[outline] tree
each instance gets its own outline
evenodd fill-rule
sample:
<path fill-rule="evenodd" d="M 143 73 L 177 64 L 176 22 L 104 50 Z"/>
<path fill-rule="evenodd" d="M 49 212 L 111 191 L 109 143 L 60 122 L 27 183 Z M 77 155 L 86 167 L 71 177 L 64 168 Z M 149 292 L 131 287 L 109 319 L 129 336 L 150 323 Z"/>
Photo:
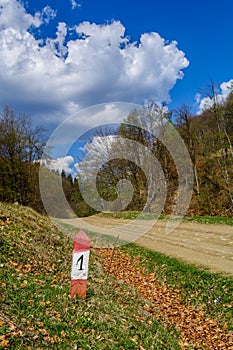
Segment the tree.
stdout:
<path fill-rule="evenodd" d="M 189 151 L 190 156 L 193 166 L 195 180 L 196 186 L 196 191 L 197 195 L 200 195 L 200 189 L 198 176 L 197 169 L 197 165 L 195 143 L 195 135 L 193 131 L 193 125 L 192 120 L 193 118 L 191 112 L 191 107 L 188 106 L 184 104 L 179 107 L 179 108 L 175 110 L 176 121 L 176 125 L 183 139 L 184 140 Z"/>
<path fill-rule="evenodd" d="M 35 165 L 35 161 L 41 157 L 45 143 L 45 139 L 43 135 L 44 129 L 37 127 L 33 127 L 31 118 L 25 114 L 17 114 L 6 106 L 1 116 L 0 123 L 0 158 L 1 166 L 0 171 L 1 175 L 0 186 L 0 199 L 14 202 L 17 201 L 23 204 L 28 204 L 29 198 L 29 191 L 32 187 L 33 182 L 36 178 L 38 182 L 38 176 L 34 174 L 38 172 L 38 166 Z"/>
<path fill-rule="evenodd" d="M 31 118 L 24 114 L 20 114 L 16 115 L 13 110 L 10 110 L 7 105 L 1 115 L 0 124 L 0 156 L 8 159 L 13 162 L 17 160 L 20 161 L 27 161 L 31 163 L 41 157 L 45 143 L 45 139 L 43 138 L 42 134 L 45 130 L 40 127 L 33 127 Z"/>
<path fill-rule="evenodd" d="M 209 139 L 211 142 L 211 156 L 209 161 L 215 169 L 218 169 L 220 176 L 210 176 L 219 189 L 223 190 L 227 195 L 230 202 L 229 210 L 233 213 L 233 197 L 232 164 L 233 159 L 232 136 L 232 106 L 231 102 L 232 96 L 232 92 L 229 93 L 229 98 L 225 101 L 219 96 L 217 88 L 214 82 L 211 82 L 209 88 L 204 92 L 209 102 L 208 108 L 202 113 L 204 118 L 207 114 L 209 120 L 212 121 L 213 128 Z M 232 87 L 229 87 L 229 91 L 232 91 Z"/>
<path fill-rule="evenodd" d="M 91 142 L 86 145 L 86 154 L 83 159 L 79 164 L 78 171 L 79 183 L 88 202 L 92 204 L 98 210 L 134 210 L 158 211 L 166 195 L 166 184 L 169 183 L 168 187 L 167 206 L 173 206 L 178 185 L 178 175 L 172 158 L 162 141 L 167 137 L 169 145 L 175 142 L 170 142 L 173 136 L 165 126 L 169 119 L 170 115 L 163 106 L 158 105 L 152 101 L 139 110 L 133 110 L 125 119 L 114 135 L 102 134 L 96 135 Z"/>
<path fill-rule="evenodd" d="M 171 120 L 171 114 L 167 109 L 165 105 L 156 104 L 153 100 L 145 104 L 141 110 L 133 111 L 125 120 L 120 129 L 120 134 L 124 137 L 132 139 L 145 147 L 145 151 L 141 152 L 134 147 L 130 152 L 138 154 L 138 164 L 141 164 L 143 171 L 145 167 L 147 173 L 146 178 L 148 180 L 148 184 L 145 188 L 145 182 L 140 174 L 136 181 L 136 186 L 141 185 L 140 192 L 147 196 L 148 209 L 153 212 L 155 208 L 156 198 L 164 198 L 164 196 L 167 192 L 164 208 L 164 212 L 171 213 L 176 203 L 179 184 L 178 174 L 177 170 L 176 161 L 182 158 L 182 149 L 179 155 L 180 142 L 176 142 L 176 137 Z M 151 162 L 152 159 L 156 159 L 162 170 L 159 177 L 158 174 L 159 167 L 153 169 Z M 152 189 L 151 185 L 156 183 L 157 191 L 153 190 Z M 148 154 L 152 154 L 149 159 Z M 174 151 L 174 145 L 176 148 Z M 144 183 L 144 189 L 142 187 Z"/>

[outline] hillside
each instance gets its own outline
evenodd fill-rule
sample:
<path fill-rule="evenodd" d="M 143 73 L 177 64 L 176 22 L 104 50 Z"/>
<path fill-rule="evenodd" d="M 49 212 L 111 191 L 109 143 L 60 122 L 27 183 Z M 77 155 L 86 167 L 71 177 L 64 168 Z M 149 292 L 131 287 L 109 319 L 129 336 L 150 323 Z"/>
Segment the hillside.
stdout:
<path fill-rule="evenodd" d="M 232 280 L 227 278 L 200 271 L 188 265 L 130 245 L 115 251 L 107 250 L 91 251 L 87 300 L 71 300 L 69 296 L 71 259 L 72 259 L 72 241 L 56 229 L 47 218 L 39 215 L 30 208 L 0 204 L 0 241 L 1 249 L 0 272 L 1 276 L 0 293 L 0 349 L 43 349 L 49 347 L 53 349 L 171 349 L 215 349 L 217 344 L 221 344 L 221 349 L 229 349 L 233 345 L 230 333 L 231 325 L 230 305 Z M 203 283 L 213 283 L 214 293 L 203 289 Z M 223 301 L 218 303 L 212 300 L 221 294 Z M 153 271 L 146 270 L 151 267 Z"/>

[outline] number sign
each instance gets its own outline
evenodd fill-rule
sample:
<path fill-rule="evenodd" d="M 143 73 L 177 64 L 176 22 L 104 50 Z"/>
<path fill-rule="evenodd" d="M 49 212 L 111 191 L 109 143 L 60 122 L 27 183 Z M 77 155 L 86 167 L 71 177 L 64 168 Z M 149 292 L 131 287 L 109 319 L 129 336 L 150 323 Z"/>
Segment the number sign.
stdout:
<path fill-rule="evenodd" d="M 74 240 L 73 257 L 72 261 L 71 276 L 71 281 L 70 294 L 71 298 L 75 298 L 77 296 L 82 298 L 86 298 L 86 293 L 88 273 L 88 269 L 90 250 L 90 240 L 84 231 L 80 231 L 75 235 Z"/>
<path fill-rule="evenodd" d="M 85 251 L 87 252 L 79 252 L 73 253 L 73 258 L 71 274 L 71 278 L 74 279 L 87 279 L 88 275 L 88 269 L 89 257 L 90 251 Z"/>

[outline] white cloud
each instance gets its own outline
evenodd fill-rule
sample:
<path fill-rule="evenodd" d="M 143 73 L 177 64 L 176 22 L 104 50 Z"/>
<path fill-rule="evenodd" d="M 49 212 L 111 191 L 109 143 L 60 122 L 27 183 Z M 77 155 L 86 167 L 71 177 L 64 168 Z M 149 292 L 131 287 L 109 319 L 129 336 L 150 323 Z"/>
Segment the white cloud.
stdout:
<path fill-rule="evenodd" d="M 45 164 L 51 170 L 57 171 L 60 173 L 61 173 L 63 169 L 67 174 L 72 174 L 73 170 L 71 167 L 71 166 L 74 162 L 74 158 L 70 155 L 63 157 L 55 159 L 56 160 L 51 160 Z"/>
<path fill-rule="evenodd" d="M 54 19 L 56 17 L 57 13 L 56 11 L 51 8 L 51 7 L 47 5 L 48 6 L 44 7 L 40 15 L 39 15 L 43 23 L 44 23 L 48 24 L 50 20 Z"/>
<path fill-rule="evenodd" d="M 1 30 L 5 28 L 9 28 L 9 27 L 17 31 L 17 32 L 21 32 L 28 29 L 31 26 L 39 27 L 41 24 L 41 15 L 38 11 L 33 17 L 31 14 L 27 13 L 23 6 L 18 1 L 14 0 L 1 0 L 0 7 L 0 26 Z"/>
<path fill-rule="evenodd" d="M 230 92 L 232 92 L 233 86 L 233 79 L 229 80 L 228 82 L 224 82 L 220 85 L 221 93 L 222 97 L 225 99 L 227 98 Z"/>
<path fill-rule="evenodd" d="M 220 86 L 220 92 L 216 94 L 214 98 L 209 96 L 202 98 L 200 94 L 197 94 L 196 97 L 196 104 L 198 107 L 198 114 L 202 113 L 204 110 L 212 107 L 215 101 L 216 103 L 222 104 L 226 99 L 232 90 L 233 84 L 233 79 L 230 79 L 229 81 L 221 83 Z"/>
<path fill-rule="evenodd" d="M 73 10 L 78 7 L 81 7 L 81 4 L 74 0 L 70 0 L 71 4 L 71 6 Z"/>
<path fill-rule="evenodd" d="M 67 48 L 65 45 L 65 41 L 67 34 L 67 28 L 66 23 L 62 22 L 61 21 L 58 25 L 56 35 L 56 39 L 47 39 L 47 46 L 50 47 L 51 51 L 57 54 L 57 56 L 61 57 L 62 59 L 67 53 Z"/>
<path fill-rule="evenodd" d="M 109 152 L 112 148 L 115 142 L 115 146 L 119 145 L 119 140 L 120 140 L 119 136 L 113 135 L 108 135 L 104 136 L 94 136 L 91 142 L 85 144 L 83 150 L 88 153 L 88 157 L 96 157 L 98 156 L 105 164 L 108 159 L 109 155 Z"/>
<path fill-rule="evenodd" d="M 39 27 L 50 19 L 55 17 L 55 12 L 47 6 L 41 13 L 37 12 L 34 16 L 26 12 L 25 8 L 15 0 L 1 0 L 0 29 L 0 76 L 1 84 L 0 105 L 7 105 L 20 111 L 27 112 L 40 122 L 57 124 L 79 109 L 85 107 L 100 103 L 113 101 L 132 102 L 142 104 L 145 99 L 153 98 L 157 101 L 169 101 L 169 92 L 173 87 L 178 79 L 182 78 L 183 74 L 182 70 L 188 66 L 188 62 L 183 52 L 178 49 L 176 42 L 167 43 L 158 33 L 146 33 L 141 36 L 139 43 L 133 43 L 124 35 L 125 27 L 119 22 L 102 25 L 86 22 L 77 25 L 76 30 L 80 37 L 74 40 L 67 39 L 67 23 L 58 23 L 56 36 L 55 40 L 48 37 L 45 43 L 36 39 L 30 31 L 30 27 Z"/>

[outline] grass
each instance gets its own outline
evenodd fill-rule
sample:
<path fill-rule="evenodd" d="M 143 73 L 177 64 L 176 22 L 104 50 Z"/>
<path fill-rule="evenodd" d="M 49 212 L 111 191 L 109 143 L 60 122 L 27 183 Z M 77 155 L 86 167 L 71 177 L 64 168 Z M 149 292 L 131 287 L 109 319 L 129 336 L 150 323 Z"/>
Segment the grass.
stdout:
<path fill-rule="evenodd" d="M 183 222 L 193 222 L 203 224 L 222 224 L 229 225 L 233 226 L 233 218 L 226 217 L 208 216 L 186 216 L 183 218 Z M 140 213 L 140 219 L 148 219 L 146 220 L 156 219 L 155 214 L 151 213 L 143 213 L 135 211 L 121 211 L 123 212 L 111 213 L 103 213 L 97 214 L 101 217 L 120 219 L 125 219 L 132 220 L 137 219 L 137 218 Z M 159 218 L 161 220 L 167 220 L 171 217 L 161 214 Z"/>
<path fill-rule="evenodd" d="M 148 349 L 179 349 L 179 334 L 172 328 L 157 320 L 154 315 L 146 312 L 146 301 L 142 300 L 136 291 L 126 284 L 121 284 L 110 276 L 106 277 L 106 273 L 103 268 L 101 259 L 92 250 L 90 258 L 88 294 L 86 299 L 70 299 L 69 295 L 72 252 L 72 242 L 60 232 L 45 218 L 40 216 L 30 209 L 0 204 L 0 237 L 1 251 L 0 272 L 1 276 L 0 289 L 1 302 L 0 309 L 0 349 L 42 349 L 51 347 L 55 349 L 137 349 L 141 348 Z"/>
<path fill-rule="evenodd" d="M 205 268 L 190 264 L 178 259 L 166 256 L 163 254 L 145 249 L 132 243 L 120 248 L 132 257 L 139 256 L 139 265 L 145 269 L 149 273 L 154 271 L 156 279 L 162 282 L 166 282 L 166 284 L 177 290 L 179 290 L 184 300 L 188 304 L 192 304 L 195 308 L 203 310 L 206 314 L 208 316 L 218 320 L 222 326 L 226 324 L 230 330 L 233 330 L 233 306 L 232 302 L 233 288 L 233 277 L 224 275 L 217 273 L 211 273 Z M 220 298 L 219 302 L 215 302 Z"/>
<path fill-rule="evenodd" d="M 188 217 L 184 217 L 184 222 L 194 222 L 202 224 L 221 224 L 233 226 L 233 218 L 226 217 L 210 216 L 194 216 L 190 217 L 186 216 Z"/>
<path fill-rule="evenodd" d="M 0 244 L 1 248 L 0 263 L 0 349 L 44 349 L 50 347 L 54 349 L 110 349 L 114 350 L 141 349 L 175 350 L 180 348 L 180 335 L 173 327 L 166 324 L 147 309 L 147 300 L 142 299 L 134 288 L 113 278 L 104 270 L 101 258 L 91 249 L 89 269 L 88 292 L 86 299 L 70 299 L 69 295 L 71 262 L 72 258 L 72 241 L 55 227 L 48 219 L 37 214 L 31 209 L 18 206 L 12 206 L 0 203 Z M 232 329 L 232 278 L 210 273 L 205 270 L 164 255 L 144 249 L 133 244 L 129 244 L 120 248 L 124 253 L 133 257 L 138 255 L 140 266 L 146 271 L 155 273 L 156 279 L 179 290 L 187 304 L 191 303 L 196 308 L 202 308 L 208 316 L 218 319 L 222 325 L 227 324 L 228 329 Z M 219 297 L 223 298 L 218 304 L 213 301 Z"/>
<path fill-rule="evenodd" d="M 119 240 L 119 238 L 114 236 L 92 232 L 88 230 L 84 230 L 90 239 L 92 244 L 92 247 L 102 247 L 111 248 L 117 246 L 115 245 L 120 245 L 127 244 L 127 242 L 122 240 Z M 53 219 L 53 220 L 56 225 L 65 235 L 69 237 L 72 237 L 81 229 L 74 226 L 63 222 L 58 219 Z"/>
<path fill-rule="evenodd" d="M 119 248 L 126 254 L 133 258 L 136 256 L 139 257 L 140 265 L 147 273 L 155 272 L 155 277 L 161 282 L 166 282 L 166 284 L 180 291 L 185 302 L 191 304 L 198 309 L 202 309 L 208 316 L 218 320 L 221 325 L 227 324 L 229 329 L 233 331 L 233 307 L 232 303 L 233 287 L 233 277 L 216 273 L 210 273 L 206 267 L 201 266 L 197 266 L 193 264 L 184 262 L 183 260 L 167 256 L 158 252 L 149 250 L 132 243 L 123 245 Z M 66 227 L 66 232 L 77 232 L 77 229 L 67 224 L 62 224 Z M 114 243 L 111 236 L 103 236 L 104 243 L 110 242 Z M 88 232 L 89 237 L 96 237 L 94 233 Z M 219 298 L 222 298 L 217 302 L 215 301 Z"/>

